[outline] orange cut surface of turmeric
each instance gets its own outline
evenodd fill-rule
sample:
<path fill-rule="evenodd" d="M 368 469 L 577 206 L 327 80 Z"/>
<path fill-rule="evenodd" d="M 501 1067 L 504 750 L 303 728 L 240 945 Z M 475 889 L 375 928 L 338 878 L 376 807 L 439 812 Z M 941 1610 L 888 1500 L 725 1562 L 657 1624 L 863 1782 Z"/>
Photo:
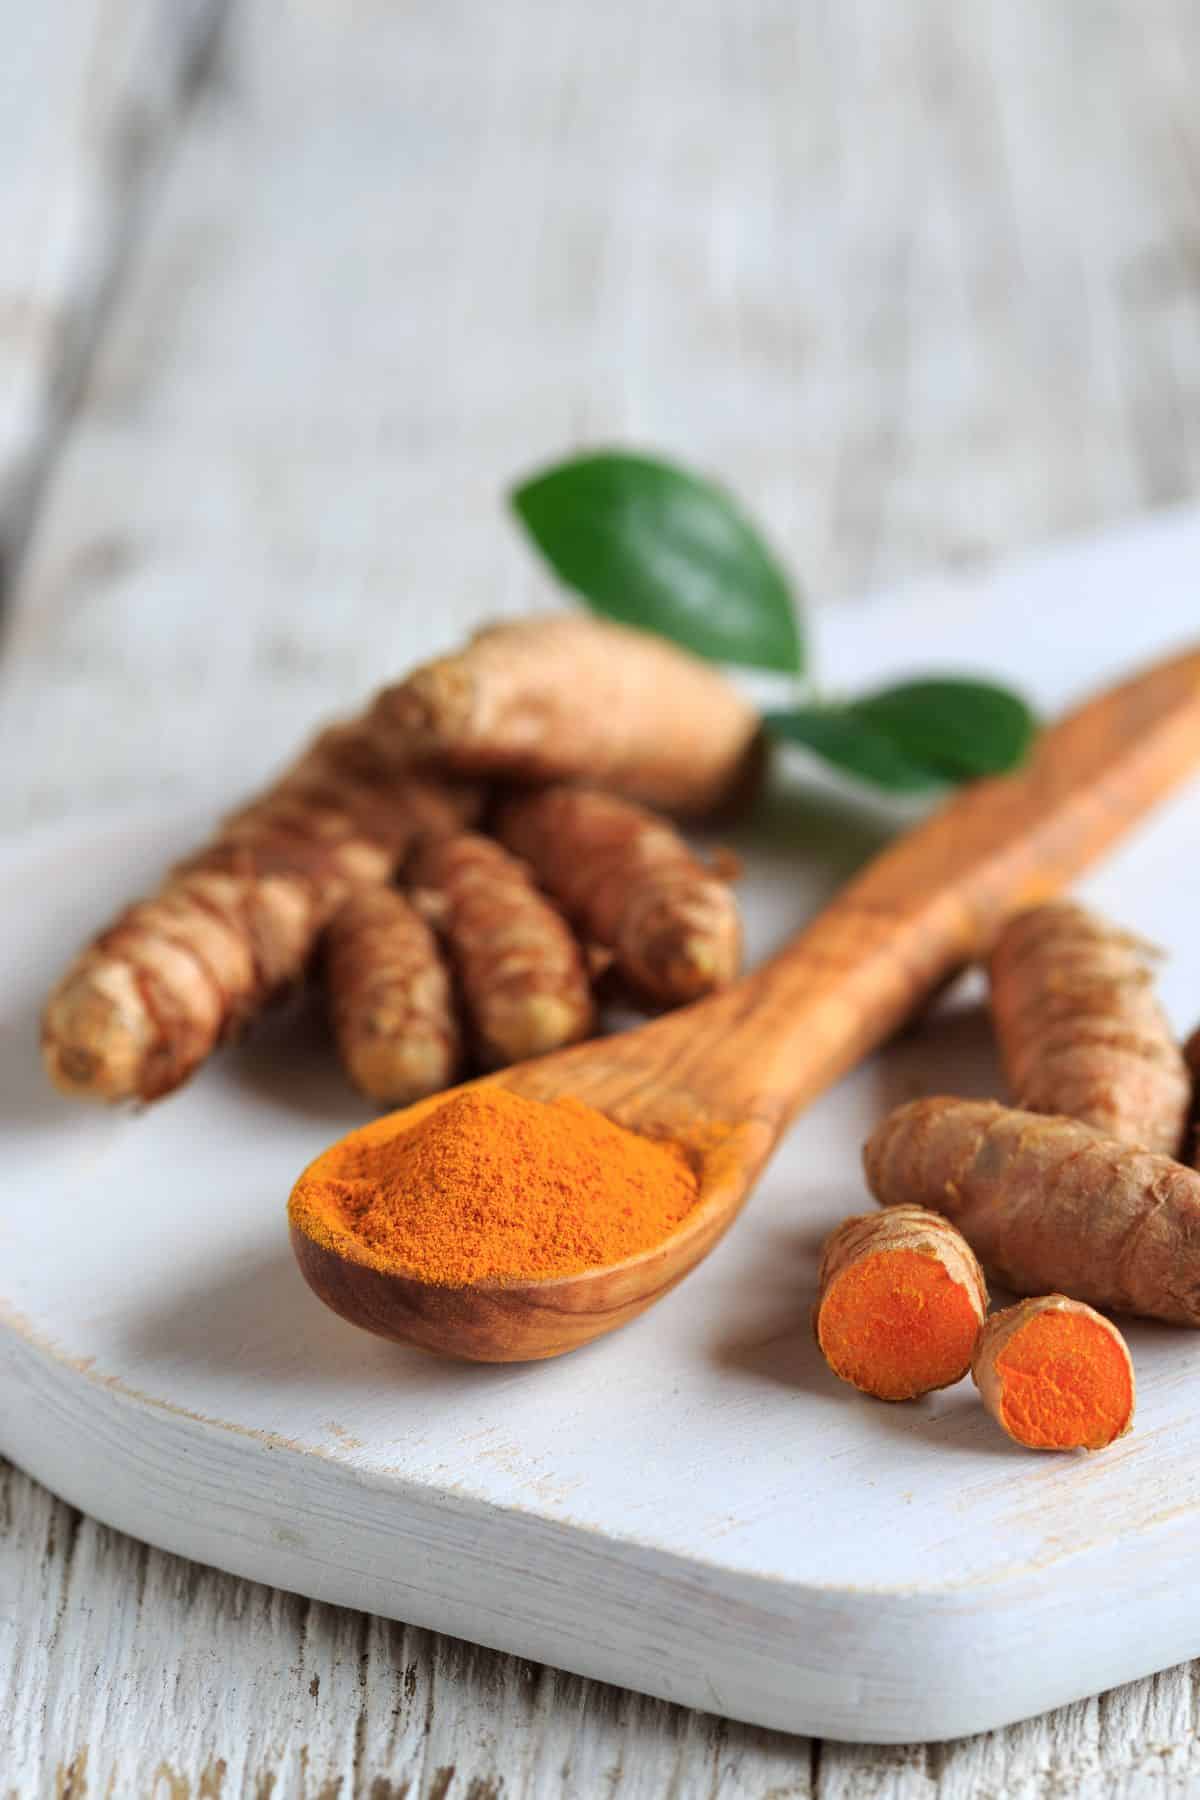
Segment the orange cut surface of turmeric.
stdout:
<path fill-rule="evenodd" d="M 548 1279 L 623 1260 L 658 1245 L 679 1227 L 698 1198 L 697 1177 L 679 1147 L 638 1136 L 576 1098 L 535 1101 L 493 1085 L 458 1092 L 422 1110 L 415 1120 L 380 1121 L 338 1142 L 304 1173 L 293 1192 L 289 1210 L 293 1225 L 320 1244 L 353 1261 L 445 1286 Z"/>
<path fill-rule="evenodd" d="M 907 1400 L 954 1383 L 966 1374 L 980 1329 L 980 1312 L 968 1288 L 954 1278 L 935 1254 L 909 1249 L 877 1252 L 849 1266 L 831 1285 L 821 1304 L 818 1329 L 820 1346 L 833 1371 L 852 1385 L 881 1399 Z"/>
<path fill-rule="evenodd" d="M 1102 1449 L 1130 1430 L 1135 1402 L 1133 1367 L 1124 1341 L 1112 1323 L 1085 1305 L 1059 1294 L 1029 1300 L 992 1317 L 981 1340 L 973 1373 L 986 1405 L 1009 1435 L 1026 1447 L 1041 1449 Z"/>
<path fill-rule="evenodd" d="M 1119 1352 L 1112 1340 L 1097 1336 L 1074 1319 L 1055 1321 L 1044 1316 L 1031 1321 L 1000 1356 L 997 1365 L 1004 1382 L 1003 1414 L 1010 1433 L 1031 1445 L 1099 1447 L 1109 1442 L 1122 1427 L 1128 1409 L 1129 1389 Z"/>

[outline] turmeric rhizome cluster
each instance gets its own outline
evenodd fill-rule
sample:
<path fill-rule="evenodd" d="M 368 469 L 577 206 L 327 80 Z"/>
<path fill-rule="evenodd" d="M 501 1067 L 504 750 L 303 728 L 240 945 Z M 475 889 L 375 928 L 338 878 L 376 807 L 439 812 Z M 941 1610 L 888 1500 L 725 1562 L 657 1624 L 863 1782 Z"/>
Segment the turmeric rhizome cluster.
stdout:
<path fill-rule="evenodd" d="M 482 630 L 464 647 L 384 689 L 361 716 L 326 731 L 267 792 L 228 818 L 213 841 L 172 870 L 156 894 L 127 908 L 70 965 L 48 1000 L 42 1024 L 45 1065 L 56 1086 L 82 1099 L 151 1101 L 179 1087 L 213 1051 L 313 969 L 322 977 L 337 1048 L 351 1080 L 372 1099 L 401 1107 L 447 1087 L 471 1071 L 500 1067 L 574 1043 L 594 1031 L 600 979 L 643 1008 L 678 1006 L 729 983 L 740 965 L 740 921 L 728 881 L 696 857 L 675 826 L 650 806 L 686 820 L 725 808 L 751 793 L 762 756 L 757 710 L 714 668 L 651 634 L 565 613 L 511 621 Z"/>
<path fill-rule="evenodd" d="M 902 1105 L 872 1135 L 863 1153 L 868 1187 L 887 1212 L 840 1226 L 827 1247 L 816 1314 L 817 1337 L 833 1371 L 865 1391 L 887 1398 L 910 1398 L 957 1380 L 969 1366 L 988 1410 L 1017 1441 L 1037 1448 L 1101 1448 L 1130 1429 L 1136 1395 L 1128 1347 L 1098 1307 L 1195 1327 L 1200 1324 L 1200 1296 L 1192 1248 L 1200 1235 L 1200 1173 L 1181 1162 L 1192 1101 L 1191 1074 L 1153 990 L 1149 947 L 1076 905 L 1056 902 L 1019 915 L 1004 930 L 991 958 L 992 1007 L 1001 1053 L 1018 1106 L 941 1097 Z M 997 1280 L 1026 1300 L 988 1319 L 976 1255 Z"/>

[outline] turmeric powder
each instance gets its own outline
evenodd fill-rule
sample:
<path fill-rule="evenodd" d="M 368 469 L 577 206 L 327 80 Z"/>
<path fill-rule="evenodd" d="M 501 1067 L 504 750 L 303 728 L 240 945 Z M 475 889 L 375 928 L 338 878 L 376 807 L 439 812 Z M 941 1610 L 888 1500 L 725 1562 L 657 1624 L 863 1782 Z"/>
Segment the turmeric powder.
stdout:
<path fill-rule="evenodd" d="M 334 1032 L 342 1062 L 355 1085 L 368 1096 L 395 1106 L 407 1105 L 451 1084 L 460 1060 L 460 1040 L 449 973 L 432 932 L 405 898 L 391 887 L 375 886 L 358 889 L 336 910 L 324 938 L 325 983 Z"/>
<path fill-rule="evenodd" d="M 156 895 L 131 905 L 80 954 L 52 992 L 43 1014 L 43 1054 L 49 1076 L 66 1094 L 102 1100 L 154 1099 L 178 1087 L 223 1040 L 304 972 L 322 927 L 341 900 L 358 884 L 383 881 L 417 839 L 457 829 L 478 811 L 479 791 L 399 769 L 378 758 L 361 724 L 328 730 L 272 789 L 228 820 L 213 843 L 175 868 Z"/>
<path fill-rule="evenodd" d="M 724 676 L 695 656 L 647 632 L 564 612 L 497 623 L 476 633 L 462 650 L 423 666 L 379 696 L 370 719 L 378 740 L 402 760 L 426 761 L 456 771 L 540 781 L 586 780 L 680 815 L 701 815 L 731 803 L 752 781 L 761 761 L 761 733 L 756 709 Z"/>
<path fill-rule="evenodd" d="M 992 1004 L 998 1040 L 1016 1105 L 1028 1111 L 1067 1115 L 1123 1141 L 1174 1157 L 1180 1152 L 1190 1100 L 1189 1073 L 1153 989 L 1149 946 L 1076 904 L 1056 901 L 1019 914 L 1002 932 L 990 960 Z"/>
<path fill-rule="evenodd" d="M 1009 1435 L 1025 1447 L 1041 1449 L 1102 1449 L 1131 1430 L 1135 1405 L 1135 1378 L 1127 1345 L 1114 1325 L 1086 1304 L 1059 1294 L 1031 1298 L 991 1316 L 983 1330 L 972 1365 L 972 1376 L 986 1408 Z"/>
<path fill-rule="evenodd" d="M 544 1280 L 623 1260 L 658 1244 L 678 1229 L 697 1199 L 697 1178 L 679 1147 L 641 1138 L 574 1097 L 540 1102 L 487 1083 L 457 1091 L 408 1122 L 403 1114 L 373 1123 L 335 1144 L 302 1175 L 291 1195 L 289 1213 L 293 1226 L 310 1239 L 351 1261 L 444 1286 Z"/>
<path fill-rule="evenodd" d="M 959 1381 L 967 1373 L 988 1306 L 983 1272 L 968 1244 L 943 1215 L 906 1204 L 885 1213 L 853 1216 L 845 1220 L 825 1242 L 813 1325 L 819 1346 L 835 1375 L 862 1391 L 885 1400 L 908 1400 Z"/>
<path fill-rule="evenodd" d="M 664 1004 L 686 1003 L 727 984 L 737 974 L 741 945 L 740 920 L 730 887 L 701 864 L 675 829 L 666 821 L 615 795 L 557 784 L 510 800 L 501 808 L 496 828 L 504 843 L 531 866 L 541 883 L 560 902 L 586 942 L 611 952 L 617 969 L 635 992 Z"/>
<path fill-rule="evenodd" d="M 1200 1326 L 1200 1174 L 1165 1156 L 1120 1143 L 1074 1120 L 1009 1109 L 996 1103 L 937 1097 L 912 1102 L 891 1113 L 868 1139 L 863 1157 L 871 1194 L 884 1206 L 918 1204 L 940 1211 L 957 1225 L 988 1271 L 1016 1293 L 1037 1295 L 1055 1291 L 1097 1306 L 1185 1325 Z"/>

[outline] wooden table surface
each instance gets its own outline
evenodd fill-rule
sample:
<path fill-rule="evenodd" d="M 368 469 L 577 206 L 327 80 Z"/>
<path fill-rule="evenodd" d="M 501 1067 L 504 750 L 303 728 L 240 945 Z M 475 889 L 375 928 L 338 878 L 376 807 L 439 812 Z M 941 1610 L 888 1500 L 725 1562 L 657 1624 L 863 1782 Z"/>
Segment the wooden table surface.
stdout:
<path fill-rule="evenodd" d="M 501 490 L 515 474 L 584 440 L 652 444 L 719 472 L 764 516 L 813 595 L 830 604 L 1197 496 L 1200 482 L 1200 16 L 1186 0 L 1051 9 L 1033 0 L 634 3 L 333 0 L 3 0 L 0 65 L 0 539 L 7 583 L 0 674 L 0 830 L 104 806 L 222 799 L 251 785 L 307 727 L 476 617 L 538 603 L 546 590 L 503 516 Z M 1195 1664 L 1011 1729 L 954 1745 L 877 1749 L 811 1742 L 742 1727 L 186 1565 L 96 1525 L 0 1464 L 0 1795 L 492 1800 L 508 1797 L 1169 1795 L 1200 1791 Z"/>

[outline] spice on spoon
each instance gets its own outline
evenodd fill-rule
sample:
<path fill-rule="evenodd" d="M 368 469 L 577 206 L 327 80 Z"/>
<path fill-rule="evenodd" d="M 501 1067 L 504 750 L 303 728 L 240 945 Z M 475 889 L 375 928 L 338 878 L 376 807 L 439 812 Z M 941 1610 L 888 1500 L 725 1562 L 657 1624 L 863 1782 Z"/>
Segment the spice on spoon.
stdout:
<path fill-rule="evenodd" d="M 489 1282 L 544 1280 L 615 1263 L 649 1249 L 675 1233 L 699 1197 L 697 1177 L 680 1148 L 629 1132 L 577 1098 L 536 1101 L 493 1085 L 454 1093 L 413 1120 L 379 1121 L 341 1140 L 306 1170 L 294 1188 L 288 1211 L 293 1225 L 314 1242 L 349 1260 L 449 1287 Z"/>

